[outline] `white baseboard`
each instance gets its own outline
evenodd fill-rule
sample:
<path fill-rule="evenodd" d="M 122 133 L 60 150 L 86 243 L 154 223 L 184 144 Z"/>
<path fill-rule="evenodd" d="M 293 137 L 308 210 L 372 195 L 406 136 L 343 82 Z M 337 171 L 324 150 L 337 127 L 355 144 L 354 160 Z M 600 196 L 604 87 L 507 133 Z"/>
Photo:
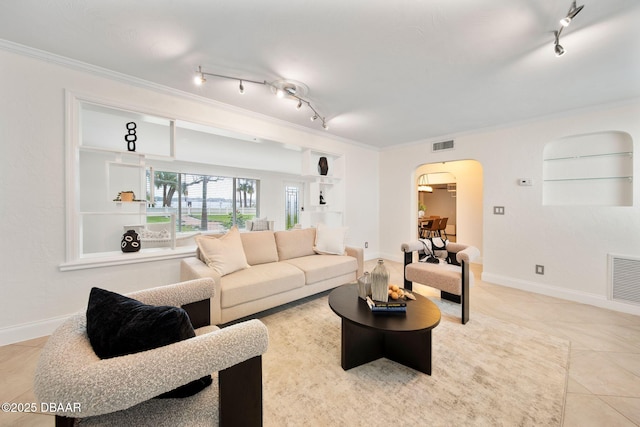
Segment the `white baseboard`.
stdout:
<path fill-rule="evenodd" d="M 6 328 L 0 329 L 0 346 L 8 345 L 49 335 L 71 315 L 67 316 L 63 316 L 14 326 Z"/>
<path fill-rule="evenodd" d="M 640 306 L 633 304 L 628 304 L 617 301 L 609 300 L 606 296 L 573 290 L 560 288 L 553 286 L 519 279 L 486 272 L 482 272 L 481 281 L 502 286 L 513 288 L 571 301 L 595 306 L 620 312 L 636 315 L 640 315 Z"/>

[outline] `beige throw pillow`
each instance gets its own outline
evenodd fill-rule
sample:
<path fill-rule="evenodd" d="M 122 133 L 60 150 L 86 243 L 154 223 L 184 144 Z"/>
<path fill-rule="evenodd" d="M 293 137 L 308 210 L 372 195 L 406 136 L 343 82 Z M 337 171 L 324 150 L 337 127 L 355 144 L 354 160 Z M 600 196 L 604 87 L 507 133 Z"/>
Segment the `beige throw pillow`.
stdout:
<path fill-rule="evenodd" d="M 299 229 L 284 231 L 279 231 L 275 232 L 275 238 L 277 246 L 279 261 L 311 255 L 316 255 L 313 248 L 315 240 L 316 230 L 315 228 L 308 228 L 306 229 Z"/>
<path fill-rule="evenodd" d="M 256 232 L 241 233 L 241 239 L 244 249 L 246 259 L 249 265 L 255 265 L 279 261 L 278 260 L 278 253 L 275 239 L 273 231 L 260 231 Z"/>
<path fill-rule="evenodd" d="M 244 269 L 249 267 L 244 251 L 238 227 L 234 226 L 224 235 L 218 238 L 210 236 L 196 236 L 195 239 L 202 257 L 207 265 L 222 276 Z"/>
<path fill-rule="evenodd" d="M 321 223 L 317 224 L 316 238 L 314 248 L 315 253 L 326 254 L 345 255 L 345 246 L 347 227 L 329 227 Z"/>

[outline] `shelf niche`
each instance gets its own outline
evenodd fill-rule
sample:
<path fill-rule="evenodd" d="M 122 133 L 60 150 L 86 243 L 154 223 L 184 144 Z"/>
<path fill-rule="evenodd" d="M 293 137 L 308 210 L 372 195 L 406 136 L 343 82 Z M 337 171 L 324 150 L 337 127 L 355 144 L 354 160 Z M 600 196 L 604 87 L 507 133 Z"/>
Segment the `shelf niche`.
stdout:
<path fill-rule="evenodd" d="M 543 205 L 552 206 L 633 206 L 633 140 L 628 133 L 617 131 L 602 132 L 564 137 L 548 142 L 545 146 L 543 154 Z"/>

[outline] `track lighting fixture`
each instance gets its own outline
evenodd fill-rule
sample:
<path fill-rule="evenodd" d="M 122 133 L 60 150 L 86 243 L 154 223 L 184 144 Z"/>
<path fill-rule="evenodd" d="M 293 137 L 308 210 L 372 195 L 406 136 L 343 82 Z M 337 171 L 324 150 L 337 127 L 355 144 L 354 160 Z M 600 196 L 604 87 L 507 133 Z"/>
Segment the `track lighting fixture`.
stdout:
<path fill-rule="evenodd" d="M 277 97 L 282 98 L 292 98 L 298 101 L 295 108 L 300 109 L 304 103 L 312 110 L 313 114 L 310 121 L 320 120 L 323 128 L 328 131 L 328 128 L 326 117 L 320 115 L 314 106 L 306 99 L 302 97 L 306 93 L 306 86 L 282 80 L 270 83 L 266 81 L 258 81 L 245 79 L 241 79 L 237 77 L 228 76 L 210 73 L 203 71 L 201 66 L 198 66 L 194 80 L 195 84 L 201 85 L 206 82 L 206 76 L 212 76 L 220 78 L 235 80 L 239 82 L 239 90 L 240 94 L 244 94 L 244 87 L 243 83 L 250 83 L 262 85 L 270 87 Z M 305 90 L 299 91 L 301 85 Z"/>
<path fill-rule="evenodd" d="M 574 0 L 571 5 L 568 11 L 566 16 L 560 20 L 560 28 L 556 31 L 554 31 L 554 51 L 557 57 L 561 56 L 565 53 L 565 49 L 560 45 L 560 36 L 564 28 L 568 26 L 579 12 L 583 9 L 584 5 L 578 6 L 576 5 L 576 1 Z"/>

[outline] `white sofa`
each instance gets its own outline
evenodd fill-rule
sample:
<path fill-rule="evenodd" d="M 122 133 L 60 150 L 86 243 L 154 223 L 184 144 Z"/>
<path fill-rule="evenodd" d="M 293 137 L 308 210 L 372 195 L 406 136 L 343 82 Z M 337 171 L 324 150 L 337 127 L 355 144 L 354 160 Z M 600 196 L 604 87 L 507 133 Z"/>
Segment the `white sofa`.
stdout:
<path fill-rule="evenodd" d="M 232 272 L 226 272 L 230 261 L 224 257 L 233 257 L 233 244 L 216 242 L 208 239 L 234 239 L 232 231 L 222 236 L 197 236 L 198 246 L 197 256 L 181 260 L 181 281 L 207 277 L 213 278 L 215 283 L 215 292 L 211 302 L 211 324 L 223 324 L 271 308 L 328 290 L 343 284 L 355 281 L 363 272 L 363 249 L 343 245 L 344 255 L 317 253 L 316 236 L 317 231 L 319 238 L 331 231 L 320 227 L 285 231 L 262 231 L 238 233 L 241 243 L 241 248 L 246 259 L 246 266 L 231 268 Z M 218 253 L 212 252 L 207 245 L 217 246 Z"/>

